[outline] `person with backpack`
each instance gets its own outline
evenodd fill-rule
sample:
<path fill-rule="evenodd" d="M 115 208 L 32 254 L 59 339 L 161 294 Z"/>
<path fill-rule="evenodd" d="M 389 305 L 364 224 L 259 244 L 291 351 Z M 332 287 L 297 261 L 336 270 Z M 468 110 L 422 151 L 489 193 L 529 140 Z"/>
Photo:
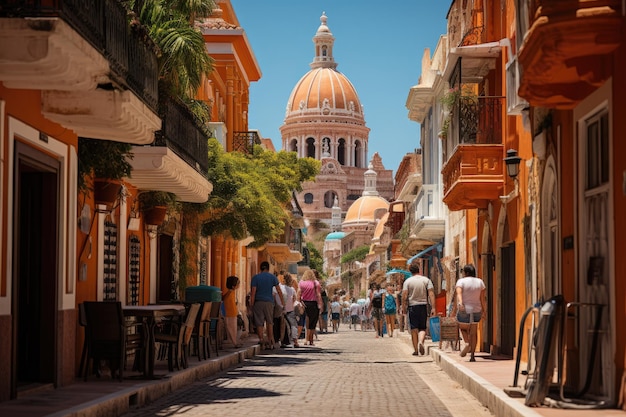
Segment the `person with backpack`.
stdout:
<path fill-rule="evenodd" d="M 397 307 L 396 296 L 393 283 L 388 283 L 387 287 L 387 291 L 384 296 L 384 312 L 386 320 L 387 332 L 389 335 L 389 337 L 393 337 L 395 326 Z"/>
<path fill-rule="evenodd" d="M 375 283 L 373 289 L 371 293 L 371 297 L 372 317 L 376 334 L 376 338 L 383 337 L 383 326 L 384 320 L 383 305 L 383 301 L 384 293 L 381 289 L 380 284 Z"/>

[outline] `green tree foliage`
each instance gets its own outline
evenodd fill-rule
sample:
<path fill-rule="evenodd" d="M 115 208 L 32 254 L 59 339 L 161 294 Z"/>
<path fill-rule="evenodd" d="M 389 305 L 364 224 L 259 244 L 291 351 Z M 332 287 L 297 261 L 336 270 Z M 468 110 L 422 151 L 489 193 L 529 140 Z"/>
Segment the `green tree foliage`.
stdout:
<path fill-rule="evenodd" d="M 165 85 L 171 95 L 179 98 L 203 121 L 208 121 L 209 113 L 207 104 L 194 99 L 196 93 L 202 84 L 203 78 L 208 76 L 213 69 L 213 60 L 206 51 L 204 38 L 200 30 L 194 27 L 194 19 L 209 16 L 214 6 L 213 0 L 144 0 L 140 2 L 135 0 L 130 0 L 126 5 L 137 12 L 139 22 L 147 28 L 150 38 L 154 41 L 161 51 L 159 61 L 161 85 Z M 140 10 L 135 10 L 140 5 Z"/>
<path fill-rule="evenodd" d="M 208 177 L 214 186 L 207 203 L 209 216 L 202 226 L 202 234 L 209 235 L 228 233 L 235 239 L 240 240 L 248 236 L 255 237 L 252 246 L 260 246 L 275 239 L 284 233 L 285 225 L 290 213 L 285 208 L 291 198 L 293 190 L 301 190 L 301 183 L 313 179 L 319 170 L 320 162 L 310 158 L 297 158 L 295 153 L 282 151 L 278 152 L 265 151 L 259 146 L 255 146 L 253 155 L 248 155 L 238 152 L 224 152 L 218 141 L 214 139 L 209 139 L 209 166 Z"/>
<path fill-rule="evenodd" d="M 309 264 L 310 268 L 316 270 L 322 274 L 323 272 L 323 265 L 324 261 L 322 255 L 312 242 L 306 242 L 306 246 L 309 251 Z"/>
<path fill-rule="evenodd" d="M 370 247 L 369 245 L 363 245 L 353 249 L 342 256 L 341 263 L 350 263 L 356 261 L 362 261 L 367 255 L 369 253 Z"/>

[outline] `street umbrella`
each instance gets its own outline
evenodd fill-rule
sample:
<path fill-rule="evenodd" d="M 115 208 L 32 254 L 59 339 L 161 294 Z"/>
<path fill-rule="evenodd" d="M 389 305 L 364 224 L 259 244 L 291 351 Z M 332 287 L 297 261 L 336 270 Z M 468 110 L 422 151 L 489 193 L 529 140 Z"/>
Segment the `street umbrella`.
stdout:
<path fill-rule="evenodd" d="M 402 274 L 407 278 L 412 276 L 412 274 L 408 271 L 400 269 L 392 269 L 388 271 L 387 270 L 386 275 L 398 274 Z"/>

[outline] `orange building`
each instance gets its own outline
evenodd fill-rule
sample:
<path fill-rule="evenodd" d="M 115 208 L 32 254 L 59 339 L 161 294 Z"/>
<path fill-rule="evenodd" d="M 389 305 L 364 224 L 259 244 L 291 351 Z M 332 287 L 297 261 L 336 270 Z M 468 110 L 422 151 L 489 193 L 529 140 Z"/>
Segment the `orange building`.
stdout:
<path fill-rule="evenodd" d="M 447 287 L 452 289 L 464 263 L 474 263 L 486 284 L 489 312 L 480 326 L 480 350 L 511 357 L 521 349 L 526 362 L 528 345 L 518 346 L 518 327 L 526 310 L 559 294 L 570 304 L 562 321 L 567 336 L 561 346 L 547 344 L 540 349 L 554 349 L 554 355 L 565 359 L 557 365 L 567 387 L 577 392 L 590 383 L 586 396 L 612 405 L 617 402 L 626 351 L 626 338 L 619 330 L 626 320 L 621 272 L 625 267 L 617 260 L 626 244 L 620 214 L 625 206 L 623 146 L 617 139 L 626 131 L 626 124 L 619 116 L 625 109 L 623 73 L 626 63 L 623 1 L 565 2 L 510 0 L 504 3 L 452 1 L 447 17 L 449 27 L 432 57 L 425 53 L 419 85 L 412 88 L 407 103 L 410 118 L 422 124 L 422 150 L 425 185 L 427 168 L 441 158 L 442 199 L 450 212 L 446 217 L 442 266 Z"/>
<path fill-rule="evenodd" d="M 205 202 L 213 187 L 207 178 L 207 134 L 185 107 L 158 91 L 159 70 L 154 46 L 139 23 L 127 24 L 128 13 L 117 0 L 96 1 L 88 16 L 62 2 L 22 3 L 8 2 L 0 13 L 0 165 L 0 311 L 0 328 L 5 336 L 0 343 L 0 401 L 8 400 L 34 386 L 49 385 L 57 388 L 75 382 L 84 332 L 79 323 L 78 305 L 85 300 L 114 300 L 126 304 L 145 304 L 185 297 L 179 293 L 181 232 L 184 219 L 179 211 L 153 221 L 138 201 L 149 191 L 163 191 L 175 194 L 179 202 Z M 216 126 L 222 123 L 229 141 L 222 142 L 227 150 L 233 150 L 237 132 L 247 132 L 248 83 L 260 79 L 260 70 L 228 0 L 216 2 L 229 23 L 224 27 L 205 27 L 209 50 L 216 42 L 222 46 L 221 54 L 214 50 L 216 70 L 199 95 L 213 103 L 214 135 L 220 134 Z M 105 140 L 132 145 L 131 174 L 125 177 L 112 203 L 105 203 L 95 191 L 79 188 L 78 152 L 86 147 L 87 137 L 99 144 Z M 218 244 L 203 240 L 191 263 L 197 263 L 197 272 L 184 278 L 188 286 L 203 282 L 221 286 L 227 273 L 248 276 L 252 267 L 242 242 L 218 240 Z M 90 153 L 98 159 L 113 162 L 109 153 Z"/>

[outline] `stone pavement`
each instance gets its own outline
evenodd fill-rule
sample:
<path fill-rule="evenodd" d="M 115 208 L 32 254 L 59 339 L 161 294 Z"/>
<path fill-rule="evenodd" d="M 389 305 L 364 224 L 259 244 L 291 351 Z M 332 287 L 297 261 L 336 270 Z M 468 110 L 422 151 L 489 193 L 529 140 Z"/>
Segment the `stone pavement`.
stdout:
<path fill-rule="evenodd" d="M 272 415 L 297 416 L 323 416 L 334 417 L 379 415 L 438 417 L 468 416 L 485 417 L 492 415 L 476 399 L 462 389 L 435 365 L 431 356 L 412 356 L 408 345 L 387 337 L 376 339 L 373 331 L 365 332 L 340 329 L 338 333 L 321 334 L 315 345 L 293 349 L 264 350 L 261 354 L 225 372 L 193 384 L 161 399 L 154 403 L 124 415 L 124 417 L 143 417 L 181 413 L 189 417 L 210 415 L 259 417 Z"/>
<path fill-rule="evenodd" d="M 152 403 L 170 393 L 177 394 L 193 383 L 211 384 L 211 389 L 207 389 L 205 400 L 197 406 L 191 401 L 179 410 L 187 415 L 198 407 L 237 404 L 252 393 L 264 396 L 275 407 L 291 396 L 300 396 L 299 405 L 290 412 L 300 416 L 313 415 L 323 403 L 306 392 L 318 390 L 316 395 L 322 399 L 341 398 L 341 402 L 360 407 L 364 404 L 381 408 L 380 395 L 376 396 L 372 392 L 387 394 L 401 391 L 403 400 L 409 398 L 407 391 L 423 393 L 428 392 L 427 384 L 434 393 L 427 406 L 422 402 L 411 404 L 413 408 L 457 416 L 483 416 L 484 408 L 474 401 L 472 394 L 498 417 L 626 417 L 626 412 L 619 410 L 572 410 L 525 407 L 523 399 L 508 397 L 503 390 L 512 384 L 515 364 L 511 359 L 494 358 L 479 352 L 473 364 L 449 348 L 438 350 L 438 344 L 427 343 L 428 355 L 416 357 L 411 355 L 410 339 L 407 332 L 397 333 L 395 338 L 375 339 L 373 332 L 355 332 L 342 325 L 339 333 L 319 335 L 320 340 L 315 347 L 278 351 L 261 351 L 254 336 L 245 339 L 243 348 L 221 350 L 219 356 L 202 361 L 192 357 L 188 369 L 167 373 L 166 362 L 157 362 L 156 373 L 167 374 L 163 379 L 151 381 L 130 378 L 123 381 L 90 378 L 86 383 L 79 380 L 74 384 L 59 389 L 43 388 L 15 400 L 0 403 L 0 416 L 23 417 L 60 416 L 117 416 L 158 405 Z M 334 378 L 345 373 L 356 374 L 361 372 L 365 373 L 368 382 L 354 386 L 328 382 L 329 378 Z M 366 337 L 364 344 L 373 352 L 363 353 L 340 353 L 342 340 L 357 343 L 362 337 Z M 300 377 L 297 371 L 316 364 L 327 371 L 323 377 L 312 377 L 304 383 L 295 383 Z M 392 373 L 400 387 L 393 391 L 386 388 L 388 378 Z M 269 415 L 269 409 L 256 410 L 251 415 Z M 275 382 L 287 394 L 277 395 L 274 388 Z M 375 388 L 369 381 L 378 378 L 379 386 Z M 213 391 L 229 396 L 211 397 Z M 279 364 L 282 355 L 288 362 L 283 365 Z M 518 384 L 523 384 L 526 378 L 521 375 Z M 173 412 L 158 413 L 172 416 Z"/>

